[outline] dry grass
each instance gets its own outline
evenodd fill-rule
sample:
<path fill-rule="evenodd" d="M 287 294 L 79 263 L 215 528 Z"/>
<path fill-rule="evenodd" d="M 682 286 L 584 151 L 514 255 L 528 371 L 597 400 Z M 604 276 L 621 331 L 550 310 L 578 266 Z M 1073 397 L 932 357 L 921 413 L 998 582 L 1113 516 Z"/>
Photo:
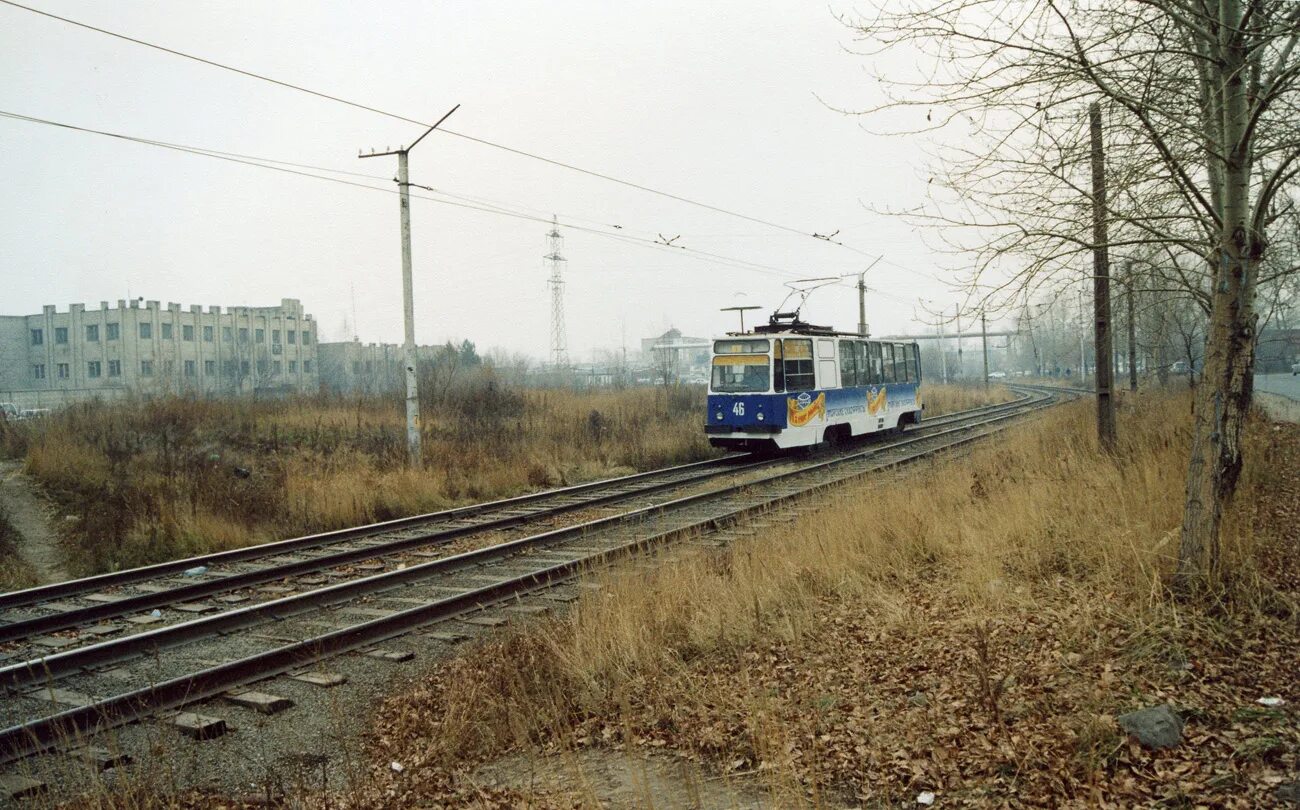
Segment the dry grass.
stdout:
<path fill-rule="evenodd" d="M 404 413 L 396 399 L 319 397 L 266 401 L 222 401 L 173 398 L 115 404 L 92 403 L 67 409 L 46 420 L 1 427 L 0 444 L 9 454 L 25 456 L 27 470 L 77 522 L 66 527 L 76 553 L 69 566 L 76 575 L 87 575 L 292 536 L 376 522 L 529 491 L 706 458 L 713 453 L 700 428 L 704 394 L 700 388 L 606 390 L 514 389 L 483 371 L 422 409 L 425 468 L 414 472 L 405 465 Z M 981 389 L 937 386 L 927 389 L 928 415 L 984 404 L 989 399 Z M 1005 389 L 993 389 L 993 402 L 1012 397 Z"/>
<path fill-rule="evenodd" d="M 997 404 L 1011 401 L 1018 396 L 1002 384 L 991 385 L 986 388 L 980 385 L 933 384 L 924 383 L 922 398 L 925 407 L 924 416 L 930 418 L 963 410 L 967 410 L 989 404 Z"/>
<path fill-rule="evenodd" d="M 405 464 L 404 418 L 398 401 L 369 397 L 346 399 L 321 397 L 271 401 L 215 401 L 175 398 L 115 404 L 91 403 L 67 409 L 48 419 L 6 427 L 0 441 L 8 455 L 24 455 L 27 470 L 77 522 L 70 531 L 77 552 L 71 568 L 83 575 L 290 536 L 368 523 L 531 490 L 703 458 L 712 454 L 694 417 L 702 410 L 702 391 L 687 388 L 586 392 L 508 388 L 484 372 L 423 410 L 424 469 L 414 473 Z"/>
<path fill-rule="evenodd" d="M 0 504 L 0 592 L 30 587 L 38 583 L 36 572 L 16 553 L 15 546 L 20 540 L 18 533 L 11 523 L 3 504 Z"/>
<path fill-rule="evenodd" d="M 454 776 L 509 751 L 554 752 L 605 745 L 671 751 L 720 772 L 752 772 L 780 806 L 910 802 L 919 789 L 938 789 L 962 805 L 1179 802 L 1188 790 L 1245 807 L 1263 796 L 1271 777 L 1297 765 L 1300 735 L 1292 721 L 1240 732 L 1231 712 L 1261 694 L 1293 691 L 1297 628 L 1294 573 L 1295 542 L 1276 552 L 1277 514 L 1258 507 L 1276 489 L 1294 494 L 1300 451 L 1287 467 L 1261 462 L 1269 431 L 1256 423 L 1250 434 L 1251 463 L 1227 532 L 1229 581 L 1222 603 L 1194 613 L 1178 609 L 1164 597 L 1176 535 L 1189 421 L 1183 398 L 1154 396 L 1121 411 L 1122 447 L 1114 458 L 1097 453 L 1086 401 L 1062 408 L 962 458 L 855 488 L 793 526 L 718 553 L 692 555 L 654 572 L 606 576 L 604 594 L 582 600 L 567 617 L 495 640 L 435 671 L 422 686 L 384 706 L 377 719 L 376 762 L 403 761 L 403 777 L 376 767 L 374 791 L 361 802 L 383 805 L 486 799 Z M 1125 745 L 1112 716 L 1122 711 L 1174 699 L 1196 718 L 1181 751 L 1154 756 Z M 528 792 L 515 789 L 492 796 L 506 806 Z M 1268 746 L 1248 741 L 1267 731 Z M 1235 762 L 1226 779 L 1221 760 Z"/>

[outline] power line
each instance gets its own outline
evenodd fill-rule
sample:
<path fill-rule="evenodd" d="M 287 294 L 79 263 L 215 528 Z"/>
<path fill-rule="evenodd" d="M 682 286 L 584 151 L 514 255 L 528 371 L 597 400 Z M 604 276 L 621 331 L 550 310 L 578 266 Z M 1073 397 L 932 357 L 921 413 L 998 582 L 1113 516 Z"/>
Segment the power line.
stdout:
<path fill-rule="evenodd" d="M 438 132 L 454 136 L 486 146 L 683 203 L 776 229 L 826 242 L 870 258 L 883 258 L 823 235 L 731 210 L 617 177 L 450 129 L 440 128 Z M 292 83 L 109 30 L 28 6 L 11 0 L 0 0 L 3 4 L 77 27 L 240 75 L 397 120 L 425 127 L 431 126 L 426 122 L 405 116 L 328 93 Z M 928 274 L 884 259 L 888 263 L 906 271 Z"/>
<path fill-rule="evenodd" d="M 87 127 L 0 110 L 0 117 L 96 135 L 240 164 L 387 194 L 400 194 L 398 190 L 379 187 L 353 181 L 306 172 L 272 164 L 285 164 L 316 168 L 323 171 L 339 171 L 331 169 L 250 156 L 234 157 L 235 153 L 224 152 L 151 139 Z M 565 224 L 565 228 L 639 246 L 665 250 L 693 258 L 710 260 L 737 269 L 770 273 L 785 277 L 796 275 L 796 271 L 678 245 L 668 246 L 650 239 L 622 233 L 612 233 L 578 225 Z M 534 222 L 550 224 L 548 219 L 493 205 L 472 204 L 422 195 L 412 194 L 412 198 L 454 207 Z M 420 186 L 435 193 L 451 197 L 457 196 L 430 187 Z M 380 180 L 389 180 L 378 176 L 359 175 Z"/>

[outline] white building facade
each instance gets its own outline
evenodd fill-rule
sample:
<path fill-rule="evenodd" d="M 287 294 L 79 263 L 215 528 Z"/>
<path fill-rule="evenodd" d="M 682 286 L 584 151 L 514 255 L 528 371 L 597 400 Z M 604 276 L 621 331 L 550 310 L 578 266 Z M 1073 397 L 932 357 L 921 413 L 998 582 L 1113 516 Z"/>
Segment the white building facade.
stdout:
<path fill-rule="evenodd" d="M 91 398 L 115 398 L 131 393 L 147 395 L 189 393 L 203 395 L 275 394 L 318 391 L 317 324 L 296 299 L 283 299 L 278 307 L 187 307 L 172 302 L 163 308 L 158 301 L 118 300 L 116 308 L 103 301 L 98 309 L 88 310 L 84 304 L 73 304 L 63 313 L 51 304 L 35 315 L 0 316 L 0 401 L 14 402 L 21 407 L 51 407 Z"/>

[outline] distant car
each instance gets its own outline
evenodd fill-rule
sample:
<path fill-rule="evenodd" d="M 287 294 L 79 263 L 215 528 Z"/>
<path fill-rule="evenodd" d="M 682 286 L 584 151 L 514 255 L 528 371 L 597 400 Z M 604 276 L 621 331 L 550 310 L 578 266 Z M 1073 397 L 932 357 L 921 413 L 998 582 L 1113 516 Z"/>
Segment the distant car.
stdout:
<path fill-rule="evenodd" d="M 51 413 L 51 409 L 45 408 L 34 408 L 30 409 L 23 409 L 20 413 L 19 419 L 38 419 L 46 417 Z"/>
<path fill-rule="evenodd" d="M 988 377 L 990 379 L 1002 379 L 1007 377 L 1007 373 L 999 371 L 989 372 Z"/>
<path fill-rule="evenodd" d="M 1292 376 L 1300 375 L 1300 362 L 1292 363 L 1291 370 Z"/>
<path fill-rule="evenodd" d="M 15 404 L 6 402 L 0 402 L 0 418 L 11 421 L 15 421 L 23 418 L 22 413 Z"/>

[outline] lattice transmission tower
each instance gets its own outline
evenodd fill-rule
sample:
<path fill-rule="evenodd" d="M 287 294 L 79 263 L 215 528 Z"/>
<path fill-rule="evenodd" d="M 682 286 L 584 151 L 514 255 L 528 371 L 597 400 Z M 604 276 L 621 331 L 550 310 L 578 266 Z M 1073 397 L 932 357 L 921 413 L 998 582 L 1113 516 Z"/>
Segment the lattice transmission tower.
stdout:
<path fill-rule="evenodd" d="M 544 257 L 550 268 L 550 275 L 547 283 L 551 289 L 551 362 L 555 368 L 567 368 L 569 364 L 567 345 L 563 298 L 563 267 L 566 260 L 562 253 L 563 245 L 563 237 L 559 231 L 557 218 L 553 215 L 552 228 L 547 234 L 549 241 L 549 251 Z"/>

